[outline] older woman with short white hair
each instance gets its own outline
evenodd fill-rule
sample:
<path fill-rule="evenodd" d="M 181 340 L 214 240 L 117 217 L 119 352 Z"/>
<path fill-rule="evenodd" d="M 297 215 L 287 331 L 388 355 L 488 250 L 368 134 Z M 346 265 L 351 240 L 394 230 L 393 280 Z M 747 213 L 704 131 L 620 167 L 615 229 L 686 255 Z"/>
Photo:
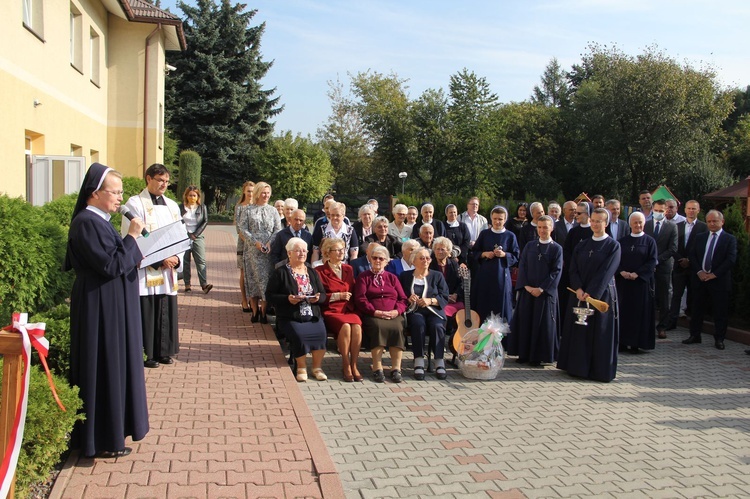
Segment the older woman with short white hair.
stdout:
<path fill-rule="evenodd" d="M 373 206 L 369 204 L 365 204 L 358 209 L 358 221 L 352 223 L 352 225 L 359 241 L 359 251 L 358 256 L 364 256 L 365 254 L 363 247 L 365 238 L 373 233 L 374 228 L 373 221 L 376 215 Z"/>
<path fill-rule="evenodd" d="M 402 257 L 397 259 L 393 259 L 386 265 L 386 270 L 398 276 L 403 272 L 414 268 L 409 262 L 412 252 L 416 249 L 420 247 L 420 243 L 416 240 L 410 238 L 408 241 L 404 242 L 401 248 Z"/>
<path fill-rule="evenodd" d="M 307 381 L 306 357 L 308 353 L 312 353 L 312 375 L 319 381 L 325 381 L 327 377 L 322 369 L 322 362 L 325 354 L 327 337 L 325 326 L 319 305 L 327 300 L 325 289 L 317 273 L 306 261 L 308 251 L 306 242 L 302 238 L 292 237 L 285 246 L 288 257 L 288 263 L 275 269 L 268 283 L 265 294 L 270 303 L 275 307 L 278 328 L 290 344 L 291 354 L 296 363 L 296 380 L 302 382 Z"/>
<path fill-rule="evenodd" d="M 396 204 L 392 211 L 394 220 L 389 225 L 388 233 L 403 243 L 410 239 L 411 239 L 412 227 L 406 223 L 408 212 L 407 206 L 403 204 Z"/>
<path fill-rule="evenodd" d="M 374 229 L 372 234 L 365 238 L 365 242 L 378 244 L 384 247 L 388 250 L 391 260 L 401 253 L 401 242 L 388 233 L 389 220 L 384 216 L 380 216 L 375 219 L 373 225 Z"/>
<path fill-rule="evenodd" d="M 429 248 L 419 248 L 411 254 L 411 259 L 414 269 L 403 273 L 398 277 L 402 287 L 408 298 L 407 320 L 412 340 L 412 349 L 414 356 L 414 378 L 422 381 L 425 377 L 424 343 L 426 335 L 429 335 L 430 341 L 434 348 L 436 377 L 441 380 L 447 377 L 444 361 L 446 321 L 445 310 L 448 299 L 448 287 L 441 273 L 434 270 L 430 270 L 431 252 Z"/>
<path fill-rule="evenodd" d="M 354 297 L 355 304 L 362 317 L 363 336 L 367 337 L 371 348 L 373 377 L 375 382 L 382 383 L 386 380 L 382 364 L 382 356 L 387 347 L 391 357 L 390 379 L 395 383 L 402 382 L 401 364 L 402 356 L 405 345 L 403 312 L 407 309 L 408 302 L 398 278 L 393 274 L 385 271 L 385 265 L 389 258 L 388 252 L 383 246 L 373 245 L 369 255 L 371 269 L 363 272 L 355 280 Z"/>

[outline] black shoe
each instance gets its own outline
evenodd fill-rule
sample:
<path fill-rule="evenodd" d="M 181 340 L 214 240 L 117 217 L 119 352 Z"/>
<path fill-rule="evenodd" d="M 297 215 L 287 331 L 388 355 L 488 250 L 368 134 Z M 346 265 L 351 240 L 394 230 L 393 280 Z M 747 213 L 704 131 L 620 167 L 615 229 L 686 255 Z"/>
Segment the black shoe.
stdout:
<path fill-rule="evenodd" d="M 745 353 L 748 355 L 750 355 L 750 349 L 746 349 L 748 350 L 745 350 Z"/>
<path fill-rule="evenodd" d="M 212 284 L 208 284 L 202 287 L 204 294 L 208 294 L 211 290 L 213 287 L 213 285 Z"/>
<path fill-rule="evenodd" d="M 527 359 L 521 358 L 520 357 L 516 359 L 516 363 L 523 364 L 527 362 Z"/>
<path fill-rule="evenodd" d="M 692 336 L 692 335 L 686 339 L 681 342 L 684 344 L 700 344 L 701 342 L 701 337 L 699 336 Z"/>
<path fill-rule="evenodd" d="M 629 350 L 629 352 L 633 354 L 637 354 L 641 352 L 640 351 L 638 347 L 630 347 Z"/>
<path fill-rule="evenodd" d="M 97 453 L 94 457 L 99 458 L 112 458 L 123 457 L 128 455 L 132 452 L 132 448 L 126 447 L 122 449 L 117 451 L 101 451 Z"/>
<path fill-rule="evenodd" d="M 145 361 L 144 362 L 144 367 L 147 368 L 158 368 L 159 366 L 159 362 L 153 359 L 149 359 Z"/>
<path fill-rule="evenodd" d="M 402 374 L 400 370 L 391 369 L 390 376 L 393 383 L 401 383 L 402 381 Z"/>
<path fill-rule="evenodd" d="M 260 323 L 263 324 L 268 324 L 268 318 L 266 313 L 265 313 L 260 316 Z"/>
<path fill-rule="evenodd" d="M 374 382 L 379 383 L 384 383 L 385 379 L 384 371 L 381 368 L 380 370 L 376 370 L 373 374 L 373 378 Z"/>
<path fill-rule="evenodd" d="M 251 308 L 245 308 L 243 307 L 242 309 L 243 313 L 249 313 L 251 312 Z"/>
<path fill-rule="evenodd" d="M 715 340 L 715 348 L 719 350 L 724 350 L 725 348 L 725 346 L 723 340 Z"/>
<path fill-rule="evenodd" d="M 657 337 L 660 339 L 666 339 L 667 337 L 666 330 L 664 329 L 659 329 L 657 332 Z"/>
<path fill-rule="evenodd" d="M 159 358 L 159 363 L 161 364 L 165 364 L 170 365 L 168 364 L 173 364 L 174 362 L 172 358 L 168 356 L 167 356 Z"/>
<path fill-rule="evenodd" d="M 260 318 L 260 313 L 261 312 L 257 311 L 252 315 L 251 320 L 252 323 L 256 323 L 259 322 Z"/>
<path fill-rule="evenodd" d="M 419 366 L 414 368 L 414 377 L 416 380 L 420 380 L 420 381 L 425 379 L 425 369 L 423 366 Z"/>
<path fill-rule="evenodd" d="M 447 379 L 447 372 L 444 366 L 441 366 L 437 367 L 435 372 L 436 374 L 436 378 L 439 380 L 443 380 Z"/>

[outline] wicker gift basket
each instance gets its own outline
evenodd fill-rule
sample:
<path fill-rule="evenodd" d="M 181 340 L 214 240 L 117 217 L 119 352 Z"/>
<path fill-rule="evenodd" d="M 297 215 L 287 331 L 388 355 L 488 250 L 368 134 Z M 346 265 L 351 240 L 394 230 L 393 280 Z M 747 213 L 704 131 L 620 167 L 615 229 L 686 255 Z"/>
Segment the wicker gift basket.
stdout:
<path fill-rule="evenodd" d="M 458 355 L 458 362 L 460 371 L 463 376 L 470 379 L 487 380 L 495 379 L 503 367 L 505 359 L 505 353 L 500 340 L 510 332 L 508 323 L 492 314 L 479 328 L 468 331 L 462 338 Z"/>

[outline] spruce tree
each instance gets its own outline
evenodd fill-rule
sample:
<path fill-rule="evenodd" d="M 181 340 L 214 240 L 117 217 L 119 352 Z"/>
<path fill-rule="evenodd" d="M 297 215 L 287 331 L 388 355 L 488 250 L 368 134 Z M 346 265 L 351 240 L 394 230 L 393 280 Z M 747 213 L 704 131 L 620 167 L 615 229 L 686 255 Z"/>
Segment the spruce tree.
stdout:
<path fill-rule="evenodd" d="M 232 5 L 229 0 L 222 0 L 219 5 L 212 0 L 196 0 L 195 6 L 180 1 L 179 6 L 184 14 L 183 25 L 188 49 L 181 53 L 170 53 L 168 63 L 178 68 L 167 76 L 167 125 L 179 142 L 181 149 L 192 149 L 202 156 L 202 184 L 209 203 L 215 195 L 220 206 L 225 196 L 254 175 L 252 157 L 254 149 L 262 146 L 272 136 L 273 124 L 269 120 L 284 109 L 273 96 L 276 89 L 262 89 L 261 80 L 273 64 L 262 60 L 260 44 L 266 23 L 255 26 L 249 25 L 257 10 L 245 11 L 245 4 Z"/>

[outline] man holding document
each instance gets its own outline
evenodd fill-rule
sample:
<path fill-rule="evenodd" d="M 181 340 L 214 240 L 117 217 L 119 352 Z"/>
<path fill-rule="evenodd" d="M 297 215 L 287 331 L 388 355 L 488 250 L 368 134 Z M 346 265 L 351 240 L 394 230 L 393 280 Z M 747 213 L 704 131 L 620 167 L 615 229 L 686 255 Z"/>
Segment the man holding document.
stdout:
<path fill-rule="evenodd" d="M 162 364 L 173 364 L 173 357 L 179 350 L 177 307 L 177 272 L 181 269 L 182 263 L 178 256 L 184 253 L 188 238 L 177 203 L 163 196 L 169 184 L 170 174 L 163 164 L 153 164 L 145 171 L 146 188 L 136 196 L 132 196 L 125 205 L 134 216 L 143 220 L 146 229 L 150 234 L 148 238 L 137 238 L 144 257 L 138 272 L 144 349 L 147 357 L 144 367 L 155 368 Z M 122 224 L 122 233 L 127 234 L 131 222 L 123 217 Z M 159 237 L 164 233 L 169 233 L 164 237 Z"/>

